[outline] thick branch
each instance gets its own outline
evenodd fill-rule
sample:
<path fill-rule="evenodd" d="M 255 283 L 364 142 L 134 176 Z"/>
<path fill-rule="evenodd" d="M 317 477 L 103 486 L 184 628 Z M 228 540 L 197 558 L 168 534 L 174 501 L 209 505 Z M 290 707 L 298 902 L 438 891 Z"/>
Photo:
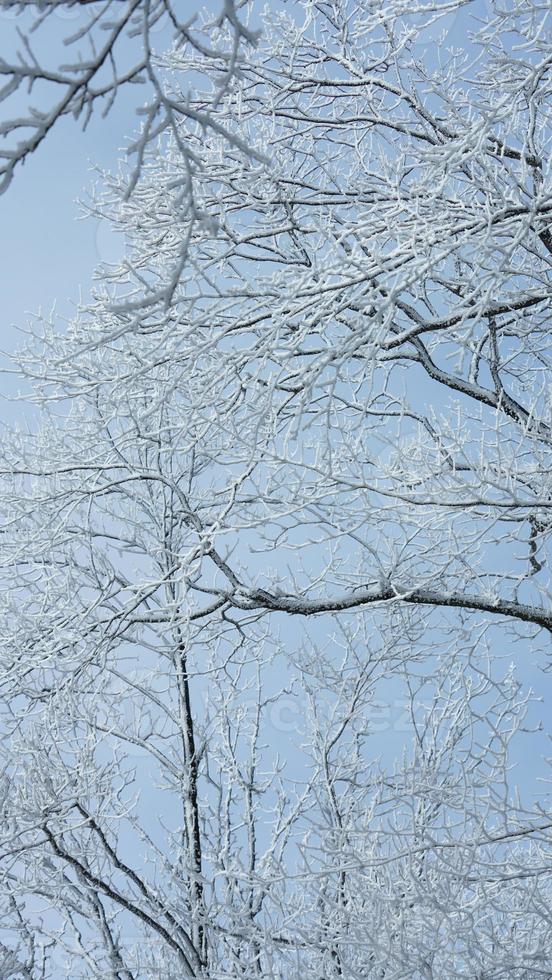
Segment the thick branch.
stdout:
<path fill-rule="evenodd" d="M 340 612 L 383 603 L 402 602 L 413 604 L 481 611 L 503 616 L 534 624 L 552 632 L 552 614 L 542 608 L 506 599 L 488 599 L 467 593 L 448 592 L 431 589 L 396 590 L 389 586 L 378 589 L 355 590 L 338 596 L 319 599 L 311 599 L 286 595 L 276 596 L 262 590 L 252 591 L 247 598 L 232 600 L 235 606 L 248 609 L 261 607 L 290 614 L 307 616 L 330 612 Z"/>

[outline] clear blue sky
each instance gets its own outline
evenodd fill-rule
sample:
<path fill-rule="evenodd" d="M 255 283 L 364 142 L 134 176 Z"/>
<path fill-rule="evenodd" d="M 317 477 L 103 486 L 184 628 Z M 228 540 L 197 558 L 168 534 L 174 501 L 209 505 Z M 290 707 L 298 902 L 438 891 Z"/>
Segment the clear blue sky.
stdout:
<path fill-rule="evenodd" d="M 54 304 L 61 315 L 70 314 L 80 295 L 88 292 L 93 271 L 99 261 L 113 257 L 116 242 L 107 225 L 91 219 L 82 220 L 78 199 L 84 199 L 95 178 L 92 168 L 94 164 L 106 169 L 115 169 L 129 139 L 137 129 L 138 121 L 134 109 L 146 100 L 145 86 L 136 86 L 122 91 L 109 115 L 104 120 L 96 113 L 84 133 L 79 122 L 69 118 L 59 121 L 47 139 L 16 173 L 8 191 L 0 196 L 0 221 L 3 233 L 0 237 L 1 350 L 12 350 L 20 345 L 19 328 L 24 328 L 36 311 L 49 312 Z M 56 48 L 55 39 L 70 33 L 79 21 L 66 15 L 57 15 L 40 35 L 35 50 L 50 66 L 70 59 L 68 53 Z M 1 55 L 8 58 L 19 45 L 14 36 L 15 16 L 4 11 L 0 15 Z M 28 93 L 0 105 L 0 121 L 11 117 L 15 106 L 40 105 L 44 95 L 39 90 L 29 98 Z M 0 375 L 0 392 L 8 395 L 13 389 L 13 383 Z M 0 400 L 0 416 L 5 419 L 12 411 Z"/>

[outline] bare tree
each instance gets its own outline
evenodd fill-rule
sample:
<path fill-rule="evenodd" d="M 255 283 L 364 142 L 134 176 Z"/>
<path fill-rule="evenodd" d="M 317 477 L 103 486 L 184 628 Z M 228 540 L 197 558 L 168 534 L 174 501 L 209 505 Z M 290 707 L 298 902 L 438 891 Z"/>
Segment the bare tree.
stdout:
<path fill-rule="evenodd" d="M 0 125 L 0 135 L 11 142 L 0 149 L 0 194 L 7 189 L 18 167 L 37 150 L 62 118 L 73 115 L 85 129 L 95 111 L 106 117 L 120 92 L 131 85 L 146 84 L 147 98 L 140 112 L 143 120 L 140 135 L 128 150 L 136 158 L 128 193 L 138 179 L 148 145 L 171 133 L 180 148 L 185 174 L 182 183 L 183 200 L 193 203 L 193 177 L 198 163 L 183 137 L 183 123 L 190 122 L 207 134 L 212 129 L 255 157 L 254 147 L 245 147 L 237 135 L 225 132 L 213 111 L 238 72 L 244 49 L 257 44 L 259 32 L 247 26 L 247 14 L 242 18 L 243 1 L 225 0 L 217 17 L 203 18 L 203 31 L 195 30 L 199 11 L 189 8 L 183 21 L 182 12 L 171 0 L 66 0 L 0 0 L 0 13 L 12 14 L 17 31 L 5 57 L 0 56 L 0 102 L 6 101 L 7 117 Z M 210 102 L 201 113 L 192 107 L 189 98 L 175 102 L 163 81 L 164 47 L 196 51 L 204 57 L 207 70 L 201 81 L 211 92 Z M 31 99 L 36 91 L 39 102 L 20 107 L 24 95 Z M 60 14 L 78 14 L 70 29 Z M 68 61 L 59 50 L 61 46 L 71 52 Z M 161 37 L 161 52 L 155 41 Z"/>
<path fill-rule="evenodd" d="M 40 323 L 19 363 L 42 408 L 37 432 L 7 437 L 3 450 L 3 656 L 6 705 L 5 830 L 0 854 L 6 904 L 5 960 L 24 976 L 271 978 L 533 979 L 550 975 L 550 816 L 545 796 L 528 805 L 516 792 L 511 753 L 524 734 L 529 700 L 509 666 L 514 650 L 548 653 L 552 623 L 548 561 L 551 495 L 548 313 L 550 289 L 550 46 L 546 11 L 529 0 L 506 12 L 500 4 L 476 25 L 464 48 L 420 51 L 425 32 L 456 5 L 338 2 L 267 17 L 262 42 L 218 100 L 190 99 L 178 80 L 206 70 L 210 57 L 200 45 L 168 55 L 170 99 L 191 117 L 212 113 L 209 140 L 182 121 L 143 160 L 140 183 L 110 178 L 93 206 L 127 237 L 125 260 L 97 271 L 95 299 L 63 333 L 55 323 Z M 403 706 L 388 758 L 378 732 L 377 706 L 396 692 Z M 182 146 L 200 160 L 192 209 L 182 206 Z M 227 140 L 235 132 L 257 159 Z"/>

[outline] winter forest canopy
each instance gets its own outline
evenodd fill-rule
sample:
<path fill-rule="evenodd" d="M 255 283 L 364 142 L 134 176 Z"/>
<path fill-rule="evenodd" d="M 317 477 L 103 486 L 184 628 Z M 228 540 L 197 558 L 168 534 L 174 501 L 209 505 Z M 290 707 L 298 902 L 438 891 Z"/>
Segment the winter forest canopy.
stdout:
<path fill-rule="evenodd" d="M 203 14 L 166 0 L 0 1 L 18 40 L 0 54 L 0 207 L 65 116 L 75 116 L 74 131 L 140 83 L 143 103 L 126 160 L 96 183 L 87 206 L 121 237 L 121 257 L 94 270 L 91 294 L 68 325 L 51 316 L 34 319 L 15 362 L 34 409 L 27 423 L 5 427 L 0 464 L 2 755 L 0 787 L 0 976 L 17 980 L 200 978 L 211 980 L 541 980 L 552 977 L 552 814 L 548 761 L 552 616 L 549 559 L 552 524 L 550 283 L 552 270 L 552 25 L 548 4 L 532 0 L 345 0 L 211 5 Z M 43 29 L 61 48 L 40 46 Z M 71 28 L 58 11 L 77 9 Z"/>

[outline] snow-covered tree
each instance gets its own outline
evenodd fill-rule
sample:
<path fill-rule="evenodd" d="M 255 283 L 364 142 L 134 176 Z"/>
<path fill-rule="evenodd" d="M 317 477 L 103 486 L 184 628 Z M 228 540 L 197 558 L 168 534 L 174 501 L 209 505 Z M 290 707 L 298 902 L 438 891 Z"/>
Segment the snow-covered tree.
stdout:
<path fill-rule="evenodd" d="M 1 862 L 5 900 L 2 955 L 7 976 L 168 977 L 407 980 L 546 977 L 550 972 L 551 811 L 546 795 L 524 802 L 512 764 L 531 727 L 533 707 L 510 662 L 547 654 L 552 626 L 548 561 L 552 484 L 548 321 L 551 271 L 550 76 L 552 54 L 546 9 L 528 0 L 470 21 L 464 4 L 339 2 L 265 14 L 263 38 L 213 106 L 211 91 L 189 96 L 189 79 L 202 77 L 210 61 L 200 44 L 165 57 L 163 98 L 186 106 L 186 120 L 144 144 L 140 178 L 108 177 L 91 206 L 125 236 L 124 259 L 97 271 L 94 299 L 63 332 L 56 323 L 39 322 L 19 363 L 40 408 L 36 431 L 7 434 L 2 451 L 2 611 L 5 753 Z M 440 18 L 455 13 L 473 27 L 463 46 L 435 46 Z M 399 700 L 401 719 L 382 715 L 380 708 Z M 210 111 L 210 132 L 189 120 Z M 184 159 L 195 160 L 193 193 Z"/>
<path fill-rule="evenodd" d="M 215 108 L 238 71 L 245 49 L 256 44 L 260 32 L 249 26 L 249 5 L 241 0 L 224 0 L 217 11 L 202 17 L 202 30 L 196 29 L 199 11 L 192 6 L 184 11 L 171 0 L 0 0 L 0 17 L 3 27 L 0 54 L 0 103 L 5 103 L 5 117 L 0 123 L 0 134 L 6 141 L 0 148 L 0 195 L 8 188 L 17 169 L 37 150 L 64 117 L 73 116 L 85 129 L 95 112 L 107 116 L 119 94 L 134 85 L 146 86 L 147 98 L 140 111 L 144 121 L 140 138 L 128 148 L 134 159 L 134 174 L 127 193 L 139 178 L 145 147 L 164 133 L 171 133 L 179 146 L 191 196 L 196 161 L 182 138 L 182 127 L 188 120 L 224 135 L 211 110 Z M 195 50 L 204 57 L 206 66 L 204 79 L 211 88 L 211 101 L 200 114 L 192 108 L 187 98 L 179 102 L 172 100 L 162 84 L 163 49 Z M 236 146 L 246 149 L 238 138 L 230 141 Z"/>

